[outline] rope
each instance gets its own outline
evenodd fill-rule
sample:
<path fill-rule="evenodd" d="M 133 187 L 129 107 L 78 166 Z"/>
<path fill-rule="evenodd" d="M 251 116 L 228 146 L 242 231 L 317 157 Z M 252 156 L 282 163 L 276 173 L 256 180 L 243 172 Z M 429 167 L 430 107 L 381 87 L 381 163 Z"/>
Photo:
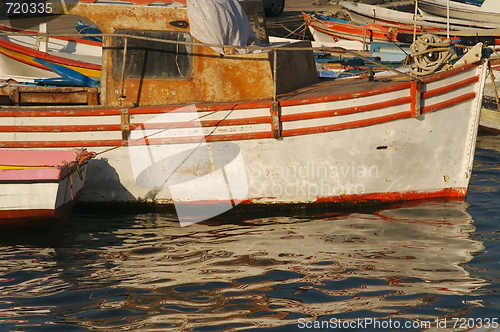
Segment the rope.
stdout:
<path fill-rule="evenodd" d="M 96 157 L 97 155 L 97 153 L 84 150 L 83 152 L 78 155 L 75 159 L 74 163 L 76 163 L 77 174 L 78 174 L 81 180 L 83 180 L 83 176 L 81 168 L 81 166 L 89 160 Z"/>
<path fill-rule="evenodd" d="M 422 76 L 429 75 L 438 71 L 451 68 L 452 65 L 451 61 L 457 58 L 456 53 L 449 47 L 451 43 L 449 39 L 443 41 L 443 39 L 435 35 L 429 34 L 424 35 L 420 36 L 415 40 L 410 47 L 412 57 L 414 62 L 410 66 L 410 73 L 415 76 Z"/>

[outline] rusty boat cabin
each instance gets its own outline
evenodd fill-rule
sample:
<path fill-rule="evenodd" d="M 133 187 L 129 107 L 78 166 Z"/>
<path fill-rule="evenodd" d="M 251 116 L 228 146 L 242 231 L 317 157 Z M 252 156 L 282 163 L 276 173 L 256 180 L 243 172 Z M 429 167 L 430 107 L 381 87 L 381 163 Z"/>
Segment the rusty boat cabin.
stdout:
<path fill-rule="evenodd" d="M 239 54 L 225 47 L 225 54 L 221 54 L 211 48 L 200 43 L 192 37 L 186 8 L 174 8 L 170 6 L 160 6 L 107 3 L 85 3 L 81 1 L 72 5 L 52 2 L 53 11 L 83 16 L 95 23 L 103 34 L 102 55 L 102 69 L 99 88 L 41 87 L 25 87 L 7 86 L 2 88 L 3 105 L 82 105 L 121 106 L 125 107 L 217 103 L 269 100 L 274 96 L 292 91 L 318 81 L 312 49 L 299 51 L 297 47 L 310 47 L 309 40 L 281 45 L 277 53 L 269 49 L 255 53 Z M 268 43 L 263 11 L 258 7 L 262 3 L 251 1 L 245 6 L 258 39 L 255 44 Z"/>

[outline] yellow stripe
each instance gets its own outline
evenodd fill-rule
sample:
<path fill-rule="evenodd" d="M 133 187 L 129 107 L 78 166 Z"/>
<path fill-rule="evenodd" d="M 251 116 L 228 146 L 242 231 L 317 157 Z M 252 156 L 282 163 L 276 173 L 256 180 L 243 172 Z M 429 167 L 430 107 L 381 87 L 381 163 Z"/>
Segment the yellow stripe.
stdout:
<path fill-rule="evenodd" d="M 42 169 L 53 168 L 56 166 L 14 166 L 0 165 L 0 170 L 3 169 Z"/>

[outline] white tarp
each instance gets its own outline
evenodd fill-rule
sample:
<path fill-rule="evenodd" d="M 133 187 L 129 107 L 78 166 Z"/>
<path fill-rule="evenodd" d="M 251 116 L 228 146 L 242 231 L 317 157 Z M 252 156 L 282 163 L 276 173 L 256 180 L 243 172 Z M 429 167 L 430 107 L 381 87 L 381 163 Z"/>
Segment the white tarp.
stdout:
<path fill-rule="evenodd" d="M 187 10 L 190 27 L 191 35 L 198 40 L 203 43 L 219 45 L 247 46 L 250 39 L 256 39 L 256 36 L 251 27 L 244 11 L 237 0 L 187 0 Z M 223 48 L 212 47 L 214 50 L 221 54 L 225 54 Z M 247 53 L 246 49 L 237 49 L 239 53 Z"/>

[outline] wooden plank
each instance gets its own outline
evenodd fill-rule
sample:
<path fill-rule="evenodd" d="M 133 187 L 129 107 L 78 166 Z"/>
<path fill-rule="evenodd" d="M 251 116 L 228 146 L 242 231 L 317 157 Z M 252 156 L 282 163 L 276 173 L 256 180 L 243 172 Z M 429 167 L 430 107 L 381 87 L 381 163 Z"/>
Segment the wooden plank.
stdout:
<path fill-rule="evenodd" d="M 69 92 L 71 93 L 63 92 L 19 92 L 19 103 L 24 104 L 87 104 L 88 98 L 88 94 L 85 90 L 80 92 Z"/>
<path fill-rule="evenodd" d="M 0 88 L 0 97 L 2 100 L 2 105 L 7 105 L 12 104 L 16 105 L 25 104 L 79 104 L 98 105 L 99 101 L 100 89 L 96 88 L 78 87 L 55 87 L 33 86 L 7 86 Z"/>

